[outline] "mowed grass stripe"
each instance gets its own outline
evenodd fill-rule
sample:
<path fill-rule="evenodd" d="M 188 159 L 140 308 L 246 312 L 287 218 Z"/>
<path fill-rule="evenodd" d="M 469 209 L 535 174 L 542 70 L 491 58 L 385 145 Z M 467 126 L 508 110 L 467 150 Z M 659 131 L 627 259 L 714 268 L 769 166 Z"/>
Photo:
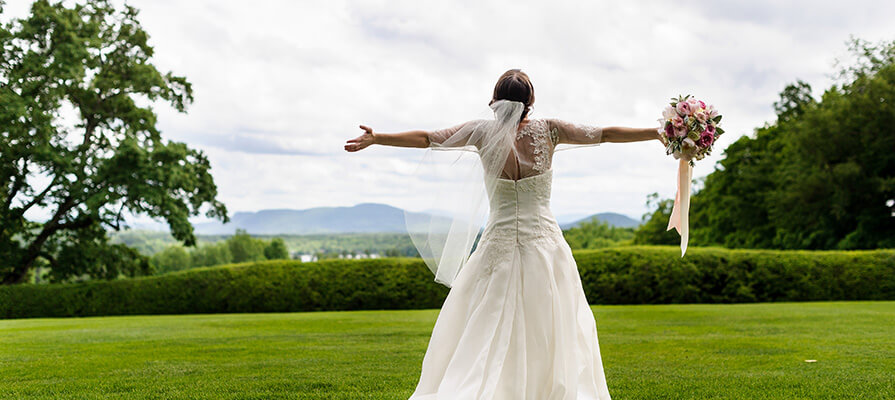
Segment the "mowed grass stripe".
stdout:
<path fill-rule="evenodd" d="M 0 399 L 406 399 L 412 392 L 419 376 L 420 366 L 438 310 L 329 312 L 245 314 L 215 314 L 0 320 Z M 819 302 L 700 305 L 594 306 L 604 365 L 613 399 L 895 399 L 895 302 Z"/>

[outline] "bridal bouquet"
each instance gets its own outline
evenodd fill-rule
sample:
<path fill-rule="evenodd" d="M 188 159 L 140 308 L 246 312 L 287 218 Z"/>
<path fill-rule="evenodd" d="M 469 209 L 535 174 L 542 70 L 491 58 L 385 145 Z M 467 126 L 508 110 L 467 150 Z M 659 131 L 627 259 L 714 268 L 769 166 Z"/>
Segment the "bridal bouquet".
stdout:
<path fill-rule="evenodd" d="M 713 105 L 709 105 L 688 95 L 683 97 L 673 98 L 669 106 L 665 108 L 659 121 L 663 124 L 664 134 L 660 136 L 666 147 L 666 154 L 673 155 L 675 159 L 686 159 L 691 167 L 695 166 L 693 160 L 700 160 L 711 153 L 713 143 L 725 131 L 718 126 L 722 118 Z"/>
<path fill-rule="evenodd" d="M 692 169 L 695 165 L 694 160 L 700 160 L 711 153 L 712 147 L 715 141 L 725 131 L 718 126 L 722 118 L 713 105 L 709 105 L 688 95 L 670 99 L 673 101 L 663 111 L 662 116 L 659 120 L 662 125 L 659 135 L 666 148 L 666 153 L 679 160 L 678 177 L 678 187 L 671 216 L 666 231 L 675 228 L 681 236 L 682 258 L 685 253 L 688 240 L 688 217 L 690 184 L 692 177 Z"/>

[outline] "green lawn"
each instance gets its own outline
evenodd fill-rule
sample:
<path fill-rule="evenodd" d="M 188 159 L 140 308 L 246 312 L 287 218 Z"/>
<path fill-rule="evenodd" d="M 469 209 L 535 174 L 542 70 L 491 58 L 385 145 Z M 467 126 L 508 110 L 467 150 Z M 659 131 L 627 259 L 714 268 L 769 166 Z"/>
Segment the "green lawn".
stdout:
<path fill-rule="evenodd" d="M 86 399 L 406 399 L 413 391 L 437 310 L 103 317 L 95 318 L 0 320 L 0 398 Z M 609 386 L 614 399 L 895 399 L 895 302 L 829 302 L 721 305 L 594 306 Z"/>

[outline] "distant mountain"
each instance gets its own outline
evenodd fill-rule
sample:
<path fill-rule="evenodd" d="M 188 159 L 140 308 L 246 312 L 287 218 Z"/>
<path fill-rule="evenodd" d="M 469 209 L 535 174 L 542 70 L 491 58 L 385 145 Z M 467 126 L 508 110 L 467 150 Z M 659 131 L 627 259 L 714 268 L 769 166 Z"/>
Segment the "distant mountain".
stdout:
<path fill-rule="evenodd" d="M 280 234 L 286 235 L 360 233 L 405 233 L 404 210 L 384 204 L 372 203 L 364 203 L 349 207 L 321 207 L 298 210 L 290 209 L 268 209 L 255 212 L 237 212 L 232 215 L 230 223 L 224 224 L 217 221 L 193 222 L 196 235 L 231 235 L 238 229 L 245 229 L 249 234 L 270 235 Z M 560 216 L 556 217 L 563 229 L 567 229 L 591 218 L 597 218 L 618 227 L 628 227 L 640 225 L 638 221 L 624 215 L 615 213 L 601 213 L 580 219 L 581 214 Z M 428 221 L 437 224 L 447 223 L 450 219 L 441 210 L 427 210 L 427 212 L 412 213 L 415 220 Z M 129 223 L 133 229 L 168 231 L 168 225 L 162 222 L 137 221 Z"/>
<path fill-rule="evenodd" d="M 576 213 L 574 214 L 555 214 L 555 218 L 559 225 L 562 226 L 573 223 L 577 222 L 582 219 L 590 215 L 586 213 Z"/>
<path fill-rule="evenodd" d="M 622 214 L 607 212 L 605 213 L 600 213 L 589 216 L 570 223 L 560 224 L 560 225 L 563 230 L 578 226 L 581 223 L 585 221 L 589 221 L 595 218 L 616 227 L 635 227 L 640 226 L 641 222 Z"/>
<path fill-rule="evenodd" d="M 350 207 L 320 207 L 301 210 L 283 209 L 272 209 L 255 212 L 235 212 L 228 224 L 217 222 L 205 222 L 193 224 L 197 234 L 232 234 L 238 229 L 243 229 L 252 234 L 302 234 L 396 232 L 405 233 L 404 210 L 384 204 L 370 203 L 363 203 Z M 433 222 L 446 222 L 444 217 L 433 216 Z M 424 213 L 413 213 L 414 216 L 426 217 Z"/>

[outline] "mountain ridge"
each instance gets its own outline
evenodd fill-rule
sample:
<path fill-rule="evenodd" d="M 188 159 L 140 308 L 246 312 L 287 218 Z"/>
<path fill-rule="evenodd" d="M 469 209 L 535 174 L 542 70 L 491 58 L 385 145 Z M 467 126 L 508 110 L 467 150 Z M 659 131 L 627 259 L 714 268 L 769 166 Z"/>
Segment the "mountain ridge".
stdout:
<path fill-rule="evenodd" d="M 208 235 L 234 234 L 237 229 L 242 229 L 251 234 L 328 234 L 351 233 L 405 233 L 404 210 L 387 204 L 367 202 L 349 206 L 328 206 L 303 209 L 290 209 L 282 208 L 253 211 L 240 211 L 232 214 L 230 222 L 226 224 L 216 221 L 194 222 L 195 234 Z M 625 215 L 609 212 L 596 214 L 583 218 L 568 220 L 572 218 L 578 218 L 581 214 L 566 216 L 567 219 L 558 221 L 562 229 L 567 229 L 595 217 L 616 226 L 637 226 L 639 222 Z M 445 223 L 450 220 L 435 209 L 425 212 L 411 212 L 416 219 L 424 220 L 430 217 L 434 223 Z M 157 223 L 133 223 L 134 229 L 167 230 L 167 224 Z"/>
<path fill-rule="evenodd" d="M 641 222 L 626 215 L 610 212 L 604 212 L 591 215 L 572 222 L 560 223 L 561 229 L 565 230 L 579 226 L 582 222 L 590 221 L 595 218 L 616 227 L 626 228 L 639 226 Z"/>

